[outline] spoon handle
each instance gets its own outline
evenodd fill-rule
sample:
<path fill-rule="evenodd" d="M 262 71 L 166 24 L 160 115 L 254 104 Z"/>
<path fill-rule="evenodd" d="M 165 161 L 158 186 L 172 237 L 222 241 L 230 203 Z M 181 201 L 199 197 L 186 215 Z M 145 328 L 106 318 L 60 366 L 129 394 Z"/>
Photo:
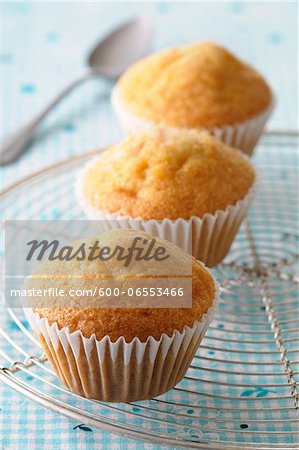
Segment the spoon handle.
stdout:
<path fill-rule="evenodd" d="M 36 116 L 30 121 L 18 130 L 0 141 L 0 164 L 2 165 L 11 163 L 21 155 L 25 150 L 27 146 L 32 139 L 38 125 L 51 110 L 67 95 L 77 86 L 96 75 L 96 73 L 90 69 L 87 69 L 73 81 L 68 85 Z"/>

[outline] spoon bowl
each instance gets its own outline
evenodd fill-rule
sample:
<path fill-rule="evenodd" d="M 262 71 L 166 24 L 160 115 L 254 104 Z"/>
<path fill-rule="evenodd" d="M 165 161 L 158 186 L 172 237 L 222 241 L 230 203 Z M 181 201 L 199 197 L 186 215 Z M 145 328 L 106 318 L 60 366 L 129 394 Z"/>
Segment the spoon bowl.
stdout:
<path fill-rule="evenodd" d="M 149 49 L 153 36 L 153 25 L 149 17 L 141 16 L 133 20 L 128 21 L 112 32 L 98 43 L 91 52 L 87 60 L 88 66 L 94 70 L 98 74 L 104 77 L 112 79 L 116 79 L 132 64 L 144 56 Z"/>

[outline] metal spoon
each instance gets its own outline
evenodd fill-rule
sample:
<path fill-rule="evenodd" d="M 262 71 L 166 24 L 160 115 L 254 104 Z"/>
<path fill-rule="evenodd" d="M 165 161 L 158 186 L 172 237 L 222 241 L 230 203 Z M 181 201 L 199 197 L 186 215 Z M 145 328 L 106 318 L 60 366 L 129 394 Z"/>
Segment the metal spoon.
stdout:
<path fill-rule="evenodd" d="M 0 143 L 0 164 L 7 164 L 12 162 L 22 154 L 33 137 L 38 125 L 53 108 L 67 95 L 76 87 L 85 81 L 90 79 L 96 76 L 100 76 L 111 79 L 116 79 L 133 63 L 142 57 L 148 51 L 153 35 L 153 24 L 149 17 L 140 16 L 120 26 L 99 42 L 90 53 L 87 62 L 87 68 L 73 81 L 52 100 L 39 114 L 23 127 L 11 135 L 3 139 Z"/>

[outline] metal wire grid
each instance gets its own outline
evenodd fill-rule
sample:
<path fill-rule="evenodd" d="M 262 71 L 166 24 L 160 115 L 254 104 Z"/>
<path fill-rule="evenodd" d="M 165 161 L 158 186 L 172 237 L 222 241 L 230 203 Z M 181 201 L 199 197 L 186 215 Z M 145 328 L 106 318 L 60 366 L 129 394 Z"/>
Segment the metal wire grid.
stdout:
<path fill-rule="evenodd" d="M 297 214 L 294 201 L 297 193 L 296 164 L 297 135 L 293 133 L 271 133 L 263 136 L 254 159 L 261 172 L 259 194 L 226 260 L 214 270 L 222 286 L 223 298 L 218 312 L 184 380 L 171 391 L 157 398 L 146 401 L 127 404 L 107 404 L 82 398 L 70 392 L 59 384 L 44 356 L 39 356 L 42 348 L 28 329 L 21 310 L 4 308 L 3 326 L 0 330 L 2 341 L 0 352 L 4 367 L 0 368 L 0 378 L 14 389 L 45 406 L 87 424 L 149 441 L 189 448 L 237 449 L 246 448 L 295 448 L 299 447 L 298 412 L 299 403 L 297 381 L 299 370 L 298 343 L 298 277 L 295 272 L 298 255 Z M 92 154 L 86 154 L 58 164 L 16 185 L 4 193 L 5 217 L 9 219 L 78 219 L 82 217 L 74 199 L 73 182 L 76 172 Z M 15 322 L 15 330 L 7 332 L 6 325 L 10 321 Z M 25 379 L 28 374 L 32 376 L 32 382 Z"/>

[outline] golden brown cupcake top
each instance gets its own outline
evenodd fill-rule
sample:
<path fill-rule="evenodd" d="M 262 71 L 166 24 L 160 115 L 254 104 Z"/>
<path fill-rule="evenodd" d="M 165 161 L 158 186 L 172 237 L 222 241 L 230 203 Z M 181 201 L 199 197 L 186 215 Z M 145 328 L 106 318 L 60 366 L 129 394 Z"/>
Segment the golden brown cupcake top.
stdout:
<path fill-rule="evenodd" d="M 184 272 L 192 278 L 192 308 L 100 308 L 91 307 L 93 302 L 102 303 L 102 298 L 89 299 L 88 307 L 84 308 L 73 307 L 76 301 L 83 300 L 79 298 L 53 297 L 59 307 L 48 307 L 50 301 L 48 297 L 38 297 L 38 309 L 33 309 L 43 318 L 47 318 L 50 325 L 56 322 L 59 328 L 68 327 L 71 333 L 79 329 L 86 338 L 94 334 L 98 340 L 108 335 L 113 342 L 123 335 L 128 343 L 136 336 L 143 342 L 151 335 L 158 340 L 163 332 L 171 336 L 174 330 L 182 331 L 185 326 L 192 327 L 195 321 L 200 319 L 212 304 L 215 297 L 215 283 L 210 273 L 197 261 L 177 246 L 167 241 L 156 238 L 157 245 L 163 245 L 171 256 L 170 264 L 180 268 L 180 273 Z M 132 267 L 124 268 L 122 263 L 111 260 L 104 269 L 102 260 L 90 261 L 86 259 L 82 261 L 47 261 L 39 265 L 34 274 L 34 278 L 29 279 L 27 288 L 46 289 L 53 285 L 54 278 L 56 290 L 63 289 L 65 293 L 72 289 L 89 289 L 95 286 L 102 287 L 109 287 L 109 280 L 100 277 L 105 273 L 118 278 L 125 275 L 142 274 L 147 270 L 147 265 L 139 262 Z M 90 246 L 97 240 L 100 245 L 108 245 L 112 247 L 117 244 L 125 246 L 132 242 L 132 238 L 138 236 L 149 241 L 154 237 L 146 233 L 130 230 L 113 230 L 99 236 L 79 241 L 71 245 L 78 246 L 83 242 Z M 129 278 L 123 282 L 129 286 L 134 286 Z M 159 263 L 156 263 L 156 273 L 160 272 Z"/>
<path fill-rule="evenodd" d="M 199 127 L 210 128 L 234 124 L 245 121 L 261 113 L 269 107 L 271 102 L 271 92 L 269 86 L 259 73 L 247 64 L 241 61 L 226 49 L 212 43 L 203 42 L 168 49 L 154 54 L 138 62 L 128 69 L 120 79 L 117 85 L 117 90 L 120 100 L 129 111 L 145 119 L 160 124 L 179 127 L 195 128 Z"/>
<path fill-rule="evenodd" d="M 240 152 L 227 146 L 206 133 L 193 130 L 176 130 L 154 129 L 146 133 L 135 135 L 103 152 L 99 159 L 88 167 L 82 175 L 80 188 L 86 202 L 96 208 L 123 216 L 146 219 L 172 219 L 183 218 L 188 219 L 194 216 L 202 217 L 206 213 L 214 214 L 218 210 L 225 210 L 228 205 L 233 205 L 247 194 L 255 179 L 254 167 Z"/>

